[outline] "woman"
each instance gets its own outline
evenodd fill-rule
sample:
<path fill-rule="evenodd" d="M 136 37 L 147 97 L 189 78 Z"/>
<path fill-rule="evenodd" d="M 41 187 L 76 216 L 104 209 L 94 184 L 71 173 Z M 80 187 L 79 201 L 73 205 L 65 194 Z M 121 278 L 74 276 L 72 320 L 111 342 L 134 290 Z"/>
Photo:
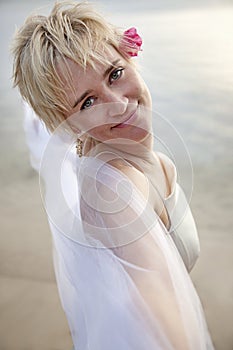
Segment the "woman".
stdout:
<path fill-rule="evenodd" d="M 70 327 L 75 348 L 83 350 L 132 349 L 213 349 L 200 302 L 188 273 L 193 266 L 199 253 L 199 244 L 195 224 L 183 193 L 176 181 L 176 170 L 172 161 L 165 154 L 153 152 L 153 137 L 151 127 L 151 98 L 147 87 L 138 73 L 132 61 L 132 56 L 136 56 L 141 46 L 141 39 L 134 28 L 123 33 L 115 27 L 109 24 L 86 3 L 57 3 L 48 17 L 40 16 L 29 17 L 16 35 L 14 45 L 14 79 L 23 97 L 53 133 L 44 153 L 41 165 L 41 173 L 46 185 L 45 203 L 54 241 L 54 257 L 57 281 L 62 302 Z M 71 146 L 76 138 L 78 157 L 72 153 Z"/>

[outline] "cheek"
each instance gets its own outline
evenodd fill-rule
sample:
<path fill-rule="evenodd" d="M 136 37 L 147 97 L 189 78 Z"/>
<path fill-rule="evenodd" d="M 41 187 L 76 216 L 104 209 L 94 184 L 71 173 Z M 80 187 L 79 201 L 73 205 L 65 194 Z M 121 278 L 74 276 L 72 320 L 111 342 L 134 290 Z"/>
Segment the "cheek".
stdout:
<path fill-rule="evenodd" d="M 104 141 L 108 140 L 110 135 L 109 134 L 109 126 L 107 125 L 99 125 L 101 126 L 97 126 L 89 130 L 88 133 L 90 136 L 99 141 Z"/>
<path fill-rule="evenodd" d="M 148 105 L 146 106 L 151 110 L 152 108 L 152 100 L 150 92 L 148 88 L 147 87 L 146 85 L 145 93 L 145 97 L 147 101 Z"/>
<path fill-rule="evenodd" d="M 130 79 L 131 87 L 131 91 L 134 96 L 139 99 L 139 101 L 146 104 L 148 108 L 151 108 L 151 96 L 149 90 L 147 86 L 139 74 L 135 72 L 131 77 Z"/>
<path fill-rule="evenodd" d="M 149 108 L 150 110 L 152 107 L 152 101 L 150 92 L 147 86 L 143 80 L 141 80 L 142 94 L 142 99 L 143 99 L 145 103 L 145 107 Z"/>
<path fill-rule="evenodd" d="M 131 92 L 131 95 L 138 96 L 140 96 L 142 93 L 143 87 L 139 77 L 138 74 L 131 72 L 127 78 L 126 84 L 127 88 L 128 91 Z"/>
<path fill-rule="evenodd" d="M 144 84 L 139 86 L 142 88 L 140 88 L 139 95 L 139 103 L 150 110 L 152 109 L 152 102 L 150 93 L 146 85 Z"/>

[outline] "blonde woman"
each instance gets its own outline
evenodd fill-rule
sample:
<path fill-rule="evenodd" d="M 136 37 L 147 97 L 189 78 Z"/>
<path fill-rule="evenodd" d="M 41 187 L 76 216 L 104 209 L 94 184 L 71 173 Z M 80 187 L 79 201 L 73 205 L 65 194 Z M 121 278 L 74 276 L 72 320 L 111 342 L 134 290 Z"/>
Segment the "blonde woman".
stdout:
<path fill-rule="evenodd" d="M 142 42 L 135 28 L 123 31 L 110 24 L 87 3 L 57 3 L 49 16 L 31 16 L 17 33 L 13 43 L 14 63 L 14 82 L 23 97 L 46 126 L 51 133 L 41 164 L 41 173 L 46 185 L 45 203 L 54 243 L 54 258 L 57 281 L 61 299 L 69 324 L 75 349 L 86 350 L 150 349 L 209 350 L 213 348 L 200 302 L 188 273 L 194 265 L 199 253 L 199 242 L 194 221 L 183 192 L 177 181 L 177 172 L 174 164 L 165 154 L 153 151 L 152 114 L 152 104 L 149 90 L 138 72 L 132 59 L 140 50 Z M 77 154 L 72 153 L 76 141 Z"/>

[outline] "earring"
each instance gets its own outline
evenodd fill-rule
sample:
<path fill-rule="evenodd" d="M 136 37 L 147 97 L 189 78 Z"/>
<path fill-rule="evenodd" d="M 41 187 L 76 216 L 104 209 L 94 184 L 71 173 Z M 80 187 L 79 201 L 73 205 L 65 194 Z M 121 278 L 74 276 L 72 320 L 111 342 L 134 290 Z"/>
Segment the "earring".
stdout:
<path fill-rule="evenodd" d="M 82 144 L 83 144 L 82 140 L 78 138 L 77 140 L 76 149 L 77 149 L 76 152 L 79 157 L 82 157 Z"/>

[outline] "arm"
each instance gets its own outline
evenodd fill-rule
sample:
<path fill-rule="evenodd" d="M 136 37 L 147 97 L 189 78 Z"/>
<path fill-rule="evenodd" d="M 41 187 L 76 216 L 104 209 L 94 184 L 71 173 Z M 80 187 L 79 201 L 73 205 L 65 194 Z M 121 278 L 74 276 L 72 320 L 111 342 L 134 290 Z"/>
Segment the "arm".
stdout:
<path fill-rule="evenodd" d="M 97 182 L 97 191 L 92 202 L 93 192 L 92 190 L 88 199 L 88 191 L 91 187 L 91 181 L 84 182 L 84 195 L 81 202 L 81 211 L 83 219 L 85 233 L 93 237 L 104 246 L 110 248 L 114 254 L 116 263 L 121 264 L 131 284 L 129 290 L 130 298 L 125 306 L 127 310 L 139 309 L 142 327 L 152 339 L 153 349 L 157 346 L 164 349 L 206 349 L 205 345 L 208 335 L 200 303 L 190 279 L 178 254 L 171 238 L 165 235 L 162 227 L 144 197 L 146 182 L 130 168 L 122 169 L 119 178 L 122 182 L 115 183 L 116 171 L 112 170 L 113 175 L 112 179 L 103 180 L 107 174 L 102 173 L 99 179 L 91 179 Z"/>

